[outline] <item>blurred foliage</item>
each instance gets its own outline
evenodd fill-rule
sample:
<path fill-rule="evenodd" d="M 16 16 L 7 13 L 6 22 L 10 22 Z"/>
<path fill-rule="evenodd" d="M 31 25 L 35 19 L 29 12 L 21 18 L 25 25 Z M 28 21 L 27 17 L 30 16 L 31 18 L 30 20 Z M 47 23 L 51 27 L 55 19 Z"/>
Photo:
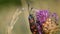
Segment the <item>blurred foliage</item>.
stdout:
<path fill-rule="evenodd" d="M 22 4 L 21 5 L 21 0 L 0 0 L 0 5 L 6 5 L 7 4 L 16 5 L 19 6 L 17 5 L 21 6 Z"/>

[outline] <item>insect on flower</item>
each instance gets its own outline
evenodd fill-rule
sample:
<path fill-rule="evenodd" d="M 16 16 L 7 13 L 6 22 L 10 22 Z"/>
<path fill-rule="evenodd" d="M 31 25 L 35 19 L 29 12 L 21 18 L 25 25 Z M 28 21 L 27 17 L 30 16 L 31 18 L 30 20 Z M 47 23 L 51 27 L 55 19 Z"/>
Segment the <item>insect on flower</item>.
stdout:
<path fill-rule="evenodd" d="M 57 25 L 56 25 L 57 23 L 56 22 L 58 19 L 57 19 L 57 15 L 55 13 L 51 14 L 52 13 L 46 10 L 40 10 L 36 12 L 35 16 L 36 15 L 36 20 L 34 19 L 34 16 L 32 14 L 30 14 L 28 19 L 29 19 L 30 29 L 31 30 L 32 34 L 50 34 L 52 30 L 52 31 L 58 27 L 56 27 Z M 52 18 L 54 18 L 52 19 Z M 54 19 L 54 20 L 53 20 Z"/>
<path fill-rule="evenodd" d="M 29 15 L 29 19 L 30 29 L 33 34 L 38 34 L 37 28 L 35 22 L 34 17 L 31 15 Z"/>

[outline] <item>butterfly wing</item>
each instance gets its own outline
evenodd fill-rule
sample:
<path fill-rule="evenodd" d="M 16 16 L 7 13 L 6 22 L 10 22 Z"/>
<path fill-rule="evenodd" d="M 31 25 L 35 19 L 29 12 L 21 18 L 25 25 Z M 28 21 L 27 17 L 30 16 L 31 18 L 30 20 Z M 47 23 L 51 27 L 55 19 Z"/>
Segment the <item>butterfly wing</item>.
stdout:
<path fill-rule="evenodd" d="M 38 34 L 38 32 L 35 22 L 34 17 L 31 15 L 29 15 L 29 21 L 30 29 L 32 33 L 33 34 Z"/>

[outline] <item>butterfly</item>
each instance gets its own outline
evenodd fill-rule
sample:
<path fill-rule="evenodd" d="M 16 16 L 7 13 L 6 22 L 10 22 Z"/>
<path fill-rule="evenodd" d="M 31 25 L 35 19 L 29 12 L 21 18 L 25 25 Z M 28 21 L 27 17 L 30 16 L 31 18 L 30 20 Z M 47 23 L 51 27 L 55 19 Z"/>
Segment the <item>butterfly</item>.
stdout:
<path fill-rule="evenodd" d="M 42 34 L 42 30 L 40 25 L 38 20 L 35 24 L 35 20 L 33 16 L 31 15 L 29 15 L 29 19 L 28 17 L 29 21 L 30 29 L 32 33 L 33 34 L 40 34 L 38 33 Z"/>
<path fill-rule="evenodd" d="M 38 34 L 37 27 L 36 28 L 34 17 L 31 15 L 29 15 L 29 19 L 28 17 L 29 21 L 30 29 L 33 34 Z"/>

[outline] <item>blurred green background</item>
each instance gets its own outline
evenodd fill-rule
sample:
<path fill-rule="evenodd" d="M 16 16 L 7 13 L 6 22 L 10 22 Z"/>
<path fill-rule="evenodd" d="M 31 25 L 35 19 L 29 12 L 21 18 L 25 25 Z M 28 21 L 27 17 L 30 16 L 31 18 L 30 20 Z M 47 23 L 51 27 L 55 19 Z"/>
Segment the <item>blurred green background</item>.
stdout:
<path fill-rule="evenodd" d="M 17 8 L 20 9 L 18 8 L 22 9 L 20 8 L 25 8 L 25 10 L 21 12 L 22 13 L 18 16 L 19 18 L 14 26 L 13 30 L 12 30 L 11 34 L 31 34 L 29 27 L 28 17 L 29 13 L 28 10 L 28 5 L 27 1 L 30 3 L 30 6 L 38 9 L 42 9 L 46 10 L 44 9 L 51 11 L 52 12 L 56 12 L 58 15 L 60 17 L 60 4 L 60 0 L 4 0 L 0 0 L 0 34 L 8 34 L 7 27 L 8 26 L 9 26 L 12 16 L 14 13 L 14 11 L 15 13 Z M 60 23 L 60 18 L 59 19 L 58 23 L 60 24 L 59 21 Z M 60 33 L 59 32 L 59 34 L 60 34 Z"/>

